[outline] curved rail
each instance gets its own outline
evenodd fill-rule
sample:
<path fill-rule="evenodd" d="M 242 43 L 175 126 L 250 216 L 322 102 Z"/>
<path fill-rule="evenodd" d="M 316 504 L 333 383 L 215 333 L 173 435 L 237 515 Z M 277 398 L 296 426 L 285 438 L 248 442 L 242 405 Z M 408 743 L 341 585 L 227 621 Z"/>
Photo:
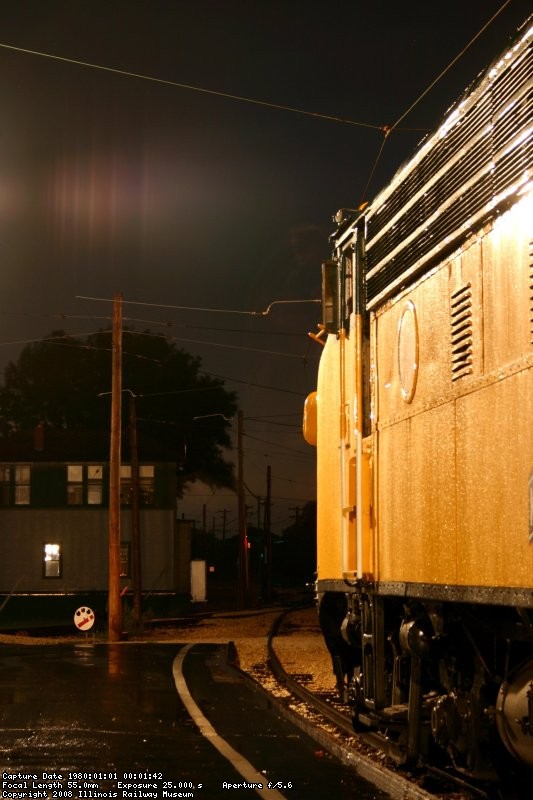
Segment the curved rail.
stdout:
<path fill-rule="evenodd" d="M 273 647 L 273 640 L 277 634 L 284 619 L 295 608 L 287 608 L 275 620 L 270 630 L 267 641 L 268 655 L 268 664 L 277 681 L 282 684 L 293 694 L 321 714 L 331 723 L 350 736 L 354 736 L 354 728 L 350 718 L 307 689 L 285 671 Z"/>
<path fill-rule="evenodd" d="M 295 696 L 324 717 L 326 721 L 334 725 L 344 733 L 351 737 L 355 735 L 352 721 L 348 714 L 341 712 L 317 695 L 304 687 L 298 680 L 287 673 L 275 651 L 273 643 L 286 616 L 297 609 L 308 608 L 310 604 L 296 606 L 284 609 L 274 621 L 270 630 L 267 641 L 268 657 L 268 665 L 277 681 Z M 425 764 L 425 772 L 432 775 L 435 780 L 441 783 L 440 791 L 443 785 L 452 785 L 468 793 L 472 797 L 481 798 L 489 800 L 494 796 L 502 799 L 506 796 L 501 794 L 501 787 L 496 788 L 496 796 L 460 777 Z M 362 734 L 358 732 L 357 736 L 365 743 L 376 749 L 383 750 L 383 743 L 375 734 L 369 733 Z M 432 796 L 427 791 L 425 796 Z"/>

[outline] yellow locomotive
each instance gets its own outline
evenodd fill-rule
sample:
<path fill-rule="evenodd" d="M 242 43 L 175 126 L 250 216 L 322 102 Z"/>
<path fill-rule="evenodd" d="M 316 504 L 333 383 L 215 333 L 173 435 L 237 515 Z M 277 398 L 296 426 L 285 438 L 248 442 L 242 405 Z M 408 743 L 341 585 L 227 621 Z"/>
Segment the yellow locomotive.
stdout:
<path fill-rule="evenodd" d="M 320 620 L 343 700 L 350 703 L 356 727 L 373 729 L 397 762 L 433 761 L 479 778 L 491 778 L 512 757 L 524 767 L 533 768 L 533 347 L 532 28 L 523 27 L 516 41 L 449 112 L 443 123 L 364 211 L 341 210 L 335 218 L 331 260 L 323 264 L 323 323 L 318 337 L 323 345 L 316 390 L 305 402 L 304 437 L 317 448 L 317 586 Z"/>

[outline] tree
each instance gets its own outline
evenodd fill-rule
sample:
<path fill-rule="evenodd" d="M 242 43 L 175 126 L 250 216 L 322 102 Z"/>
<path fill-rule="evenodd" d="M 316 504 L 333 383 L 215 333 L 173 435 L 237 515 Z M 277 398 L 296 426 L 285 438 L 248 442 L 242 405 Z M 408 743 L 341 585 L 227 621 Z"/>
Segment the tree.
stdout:
<path fill-rule="evenodd" d="M 233 465 L 224 458 L 224 448 L 230 448 L 229 420 L 237 410 L 235 393 L 224 390 L 224 382 L 201 373 L 201 360 L 181 349 L 161 335 L 126 328 L 123 333 L 123 389 L 135 394 L 139 433 L 165 444 L 174 451 L 179 468 L 178 492 L 198 478 L 213 486 L 234 485 Z M 105 329 L 83 338 L 70 336 L 63 331 L 54 331 L 43 340 L 26 346 L 16 362 L 10 362 L 4 372 L 4 384 L 0 389 L 0 436 L 8 436 L 18 431 L 34 428 L 40 422 L 50 428 L 97 430 L 109 429 L 111 374 L 111 330 Z M 127 423 L 128 416 L 124 405 L 123 420 Z M 195 423 L 194 417 L 204 417 Z"/>

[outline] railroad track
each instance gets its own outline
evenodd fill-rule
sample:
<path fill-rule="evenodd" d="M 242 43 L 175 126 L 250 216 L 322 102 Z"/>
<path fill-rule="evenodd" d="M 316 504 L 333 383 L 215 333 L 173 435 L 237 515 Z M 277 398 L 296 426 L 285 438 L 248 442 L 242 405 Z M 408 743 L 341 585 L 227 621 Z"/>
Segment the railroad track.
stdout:
<path fill-rule="evenodd" d="M 310 679 L 308 675 L 288 674 L 276 653 L 274 643 L 285 620 L 292 612 L 309 606 L 301 606 L 284 609 L 275 620 L 268 635 L 268 665 L 276 681 L 313 712 L 321 716 L 328 724 L 333 726 L 347 738 L 346 746 L 351 747 L 349 740 L 357 736 L 357 740 L 372 749 L 383 751 L 383 739 L 376 734 L 369 733 L 355 734 L 351 718 L 348 713 L 335 706 L 335 697 L 331 694 L 322 696 L 308 689 L 303 682 Z M 516 791 L 516 787 L 501 787 L 493 789 L 478 786 L 466 781 L 460 776 L 453 775 L 438 769 L 423 766 L 415 771 L 412 784 L 408 778 L 400 778 L 411 786 L 403 796 L 411 798 L 418 797 L 445 797 L 453 792 L 454 800 L 479 800 L 519 800 L 529 796 Z M 355 760 L 360 757 L 359 752 L 354 749 Z M 431 791 L 423 787 L 431 785 Z"/>
<path fill-rule="evenodd" d="M 286 616 L 295 610 L 290 608 L 279 615 L 274 622 L 268 636 L 268 650 L 269 666 L 277 681 L 282 684 L 293 694 L 323 716 L 332 724 L 349 736 L 354 736 L 353 725 L 348 715 L 336 709 L 325 700 L 309 690 L 295 677 L 287 673 L 277 655 L 273 643 Z"/>

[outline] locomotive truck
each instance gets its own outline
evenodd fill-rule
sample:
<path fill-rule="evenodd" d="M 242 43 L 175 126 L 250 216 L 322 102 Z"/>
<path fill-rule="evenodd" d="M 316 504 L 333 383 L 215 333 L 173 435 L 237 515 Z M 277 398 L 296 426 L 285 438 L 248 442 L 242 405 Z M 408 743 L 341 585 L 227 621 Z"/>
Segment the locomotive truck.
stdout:
<path fill-rule="evenodd" d="M 433 762 L 475 778 L 490 779 L 516 761 L 525 770 L 533 768 L 533 352 L 532 31 L 526 23 L 512 44 L 457 102 L 385 189 L 364 209 L 342 209 L 336 214 L 330 259 L 322 264 L 323 320 L 317 337 L 322 347 L 316 391 L 306 399 L 303 436 L 317 448 L 317 591 L 320 621 L 342 700 L 350 705 L 356 729 L 370 729 L 397 763 Z"/>

